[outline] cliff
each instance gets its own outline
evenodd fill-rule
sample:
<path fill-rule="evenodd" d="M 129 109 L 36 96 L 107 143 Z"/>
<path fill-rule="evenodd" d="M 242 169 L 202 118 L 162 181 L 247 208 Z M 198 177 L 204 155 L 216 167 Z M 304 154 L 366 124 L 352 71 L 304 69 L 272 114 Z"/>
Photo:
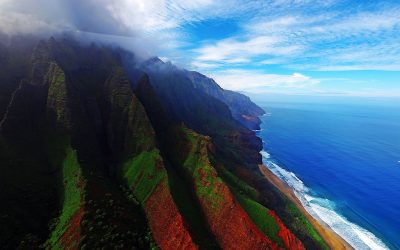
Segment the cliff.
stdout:
<path fill-rule="evenodd" d="M 264 114 L 265 111 L 252 102 L 249 97 L 237 92 L 222 89 L 214 80 L 200 73 L 193 71 L 184 71 L 188 77 L 193 83 L 194 87 L 221 101 L 226 104 L 229 108 L 234 119 L 238 121 L 244 126 L 249 129 L 254 130 L 259 130 L 260 128 L 261 121 L 258 117 Z"/>
<path fill-rule="evenodd" d="M 324 243 L 306 220 L 300 216 L 286 197 L 260 176 L 259 170 L 261 143 L 252 130 L 258 123 L 256 117 L 264 112 L 244 96 L 221 88 L 212 80 L 198 73 L 179 69 L 171 64 L 165 64 L 156 59 L 143 63 L 136 62 L 133 53 L 119 49 L 95 45 L 84 46 L 70 39 L 51 39 L 35 43 L 35 47 L 12 48 L 2 45 L 1 49 L 7 52 L 7 60 L 3 60 L 5 68 L 13 68 L 12 61 L 24 66 L 23 71 L 0 72 L 0 91 L 2 114 L 0 125 L 1 204 L 0 209 L 0 244 L 6 248 L 26 247 L 56 249 L 104 248 L 175 249 L 284 249 L 325 248 Z M 22 51 L 31 53 L 29 61 L 22 63 Z"/>

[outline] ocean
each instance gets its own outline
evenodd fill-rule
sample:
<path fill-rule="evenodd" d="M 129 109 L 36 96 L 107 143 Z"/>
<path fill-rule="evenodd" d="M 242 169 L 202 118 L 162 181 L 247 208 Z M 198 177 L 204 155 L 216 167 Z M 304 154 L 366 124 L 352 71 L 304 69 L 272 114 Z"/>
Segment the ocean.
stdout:
<path fill-rule="evenodd" d="M 315 217 L 323 221 L 357 249 L 400 249 L 400 100 L 358 99 L 325 99 L 285 101 L 271 100 L 258 96 L 255 101 L 268 113 L 261 117 L 262 122 L 261 130 L 256 133 L 263 139 L 264 150 L 262 151 L 264 164 L 294 189 L 296 194 L 308 211 Z"/>

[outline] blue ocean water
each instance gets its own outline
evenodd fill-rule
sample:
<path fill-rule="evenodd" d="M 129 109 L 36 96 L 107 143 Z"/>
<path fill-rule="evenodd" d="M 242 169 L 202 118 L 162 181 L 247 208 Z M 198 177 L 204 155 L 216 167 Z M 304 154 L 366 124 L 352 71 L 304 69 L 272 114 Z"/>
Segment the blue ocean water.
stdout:
<path fill-rule="evenodd" d="M 364 99 L 349 102 L 337 101 L 312 101 L 280 102 L 268 101 L 267 97 L 258 99 L 257 103 L 267 111 L 267 115 L 262 117 L 262 129 L 257 133 L 264 140 L 264 163 L 275 173 L 295 189 L 297 195 L 310 213 L 330 226 L 357 249 L 400 249 L 400 102 L 370 102 Z"/>

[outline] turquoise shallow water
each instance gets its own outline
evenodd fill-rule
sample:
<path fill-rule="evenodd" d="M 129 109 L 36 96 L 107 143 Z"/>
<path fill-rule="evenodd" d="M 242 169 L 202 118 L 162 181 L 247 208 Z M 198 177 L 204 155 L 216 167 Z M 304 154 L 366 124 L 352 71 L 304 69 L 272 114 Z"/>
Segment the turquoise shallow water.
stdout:
<path fill-rule="evenodd" d="M 262 117 L 262 130 L 257 134 L 264 140 L 264 161 L 266 165 L 295 189 L 297 194 L 312 214 L 323 220 L 358 249 L 378 249 L 383 248 L 400 249 L 400 104 L 395 102 L 388 103 L 356 101 L 345 104 L 337 102 L 270 102 L 261 98 L 257 103 L 267 111 L 267 115 Z"/>

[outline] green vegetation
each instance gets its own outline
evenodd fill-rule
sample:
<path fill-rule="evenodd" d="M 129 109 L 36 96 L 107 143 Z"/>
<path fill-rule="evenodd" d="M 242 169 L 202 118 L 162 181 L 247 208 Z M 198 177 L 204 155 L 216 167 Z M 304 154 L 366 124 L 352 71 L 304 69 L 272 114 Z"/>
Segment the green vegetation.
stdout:
<path fill-rule="evenodd" d="M 223 198 L 220 193 L 217 193 L 215 189 L 218 185 L 223 184 L 222 180 L 218 177 L 216 171 L 210 164 L 208 157 L 207 148 L 206 144 L 207 142 L 205 138 L 201 138 L 201 136 L 187 129 L 183 129 L 190 146 L 190 150 L 184 163 L 183 162 L 183 167 L 191 174 L 194 180 L 196 189 L 195 191 L 199 198 L 206 201 L 208 206 L 214 210 L 220 208 L 223 201 Z"/>
<path fill-rule="evenodd" d="M 154 241 L 150 232 L 145 215 L 141 206 L 134 199 L 130 199 L 131 191 L 118 186 L 112 181 L 104 176 L 102 172 L 92 170 L 90 171 L 82 171 L 86 181 L 85 188 L 85 205 L 80 227 L 80 243 L 79 248 L 84 249 L 131 249 L 134 245 L 138 249 L 147 249 L 155 245 Z"/>
<path fill-rule="evenodd" d="M 316 231 L 309 221 L 306 218 L 300 211 L 292 202 L 288 201 L 285 210 L 288 213 L 292 215 L 295 219 L 291 224 L 292 228 L 297 228 L 300 230 L 304 229 L 307 230 L 307 234 L 312 238 L 318 242 L 324 249 L 329 249 L 328 245 L 326 243 Z"/>
<path fill-rule="evenodd" d="M 161 161 L 158 150 L 153 150 L 151 151 L 145 151 L 134 157 L 130 159 L 123 164 L 123 175 L 129 187 L 131 188 L 139 202 L 144 203 L 151 194 L 157 185 L 162 179 L 166 177 L 166 172 L 156 168 L 158 164 L 161 164 L 157 161 Z"/>
<path fill-rule="evenodd" d="M 249 216 L 255 225 L 269 238 L 274 242 L 278 243 L 280 246 L 284 247 L 282 240 L 279 238 L 278 233 L 280 229 L 279 225 L 277 223 L 273 217 L 269 215 L 269 210 L 257 202 L 253 200 L 242 195 L 234 195 L 239 202 L 242 207 L 246 212 Z"/>
<path fill-rule="evenodd" d="M 219 169 L 218 173 L 224 181 L 228 186 L 234 189 L 240 194 L 244 194 L 248 197 L 254 200 L 258 200 L 259 195 L 258 191 L 249 185 L 244 181 L 240 179 L 229 171 L 224 169 L 224 170 Z"/>
<path fill-rule="evenodd" d="M 269 238 L 283 247 L 284 246 L 282 241 L 278 235 L 280 228 L 273 217 L 269 215 L 269 210 L 257 202 L 256 202 L 258 195 L 259 197 L 257 190 L 256 190 L 227 170 L 220 170 L 219 173 L 225 182 L 230 188 L 235 197 L 256 226 Z"/>
<path fill-rule="evenodd" d="M 82 192 L 82 187 L 78 187 L 82 177 L 81 170 L 79 164 L 77 160 L 76 152 L 69 146 L 66 151 L 66 156 L 63 162 L 63 172 L 64 194 L 64 200 L 62 210 L 57 223 L 48 241 L 50 248 L 58 248 L 59 241 L 65 231 L 66 230 L 71 219 L 74 215 L 79 209 L 81 205 Z"/>
<path fill-rule="evenodd" d="M 168 174 L 168 181 L 174 201 L 176 205 L 184 220 L 188 222 L 189 228 L 194 241 L 199 245 L 204 247 L 206 249 L 220 249 L 216 241 L 214 236 L 210 232 L 207 223 L 205 220 L 203 213 L 198 205 L 196 200 L 193 196 L 191 183 L 177 173 L 175 169 L 171 168 L 167 168 Z"/>
<path fill-rule="evenodd" d="M 31 248 L 41 245 L 49 249 L 77 248 L 84 249 L 118 248 L 122 249 L 133 248 L 144 249 L 156 247 L 146 216 L 162 231 L 168 228 L 159 219 L 159 215 L 172 207 L 172 202 L 166 206 L 155 203 L 157 209 L 144 212 L 146 202 L 160 183 L 168 183 L 170 190 L 162 190 L 162 196 L 171 192 L 174 201 L 185 222 L 180 228 L 184 234 L 187 227 L 193 240 L 202 249 L 216 249 L 227 228 L 234 230 L 237 223 L 231 223 L 226 215 L 244 215 L 236 202 L 232 202 L 232 194 L 257 227 L 273 241 L 282 246 L 282 240 L 278 236 L 279 226 L 269 212 L 268 208 L 277 212 L 287 227 L 306 243 L 311 242 L 311 248 L 326 245 L 308 221 L 293 204 L 272 189 L 265 188 L 267 194 L 237 177 L 234 170 L 239 165 L 252 170 L 258 151 L 254 149 L 252 134 L 245 134 L 233 119 L 227 106 L 191 84 L 185 75 L 167 73 L 152 77 L 139 102 L 131 88 L 135 83 L 128 78 L 129 69 L 122 64 L 123 50 L 102 47 L 97 45 L 83 46 L 67 40 L 42 42 L 33 54 L 24 50 L 17 53 L 5 54 L 0 59 L 4 66 L 0 73 L 0 118 L 7 118 L 1 126 L 0 137 L 0 164 L 3 168 L 0 177 L 0 199 L 4 203 L 0 208 L 0 240 L 3 248 L 15 249 L 22 245 Z M 217 159 L 215 164 L 212 160 L 209 148 Z M 252 224 L 247 232 L 254 233 Z M 152 93 L 152 86 L 157 90 L 157 94 Z M 230 171 L 218 166 L 224 164 Z M 11 95 L 20 86 L 16 95 Z"/>

